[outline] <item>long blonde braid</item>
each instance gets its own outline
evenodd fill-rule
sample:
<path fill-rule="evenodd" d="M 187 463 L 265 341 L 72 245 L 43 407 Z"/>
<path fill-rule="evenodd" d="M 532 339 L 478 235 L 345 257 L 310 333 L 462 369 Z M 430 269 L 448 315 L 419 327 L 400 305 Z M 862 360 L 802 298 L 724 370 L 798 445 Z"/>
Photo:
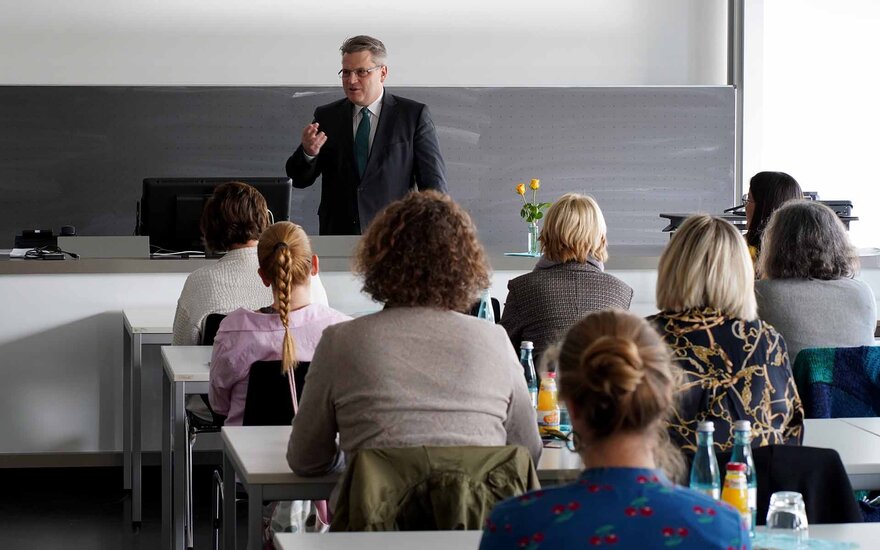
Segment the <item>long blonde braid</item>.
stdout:
<path fill-rule="evenodd" d="M 279 307 L 278 314 L 285 331 L 282 352 L 282 369 L 284 373 L 296 368 L 296 348 L 295 341 L 289 329 L 289 319 L 291 295 L 295 287 L 305 284 L 310 276 L 312 252 L 307 236 L 301 227 L 290 222 L 278 222 L 264 231 L 259 240 L 258 253 L 260 267 L 265 275 L 272 280 L 272 286 L 277 298 Z"/>

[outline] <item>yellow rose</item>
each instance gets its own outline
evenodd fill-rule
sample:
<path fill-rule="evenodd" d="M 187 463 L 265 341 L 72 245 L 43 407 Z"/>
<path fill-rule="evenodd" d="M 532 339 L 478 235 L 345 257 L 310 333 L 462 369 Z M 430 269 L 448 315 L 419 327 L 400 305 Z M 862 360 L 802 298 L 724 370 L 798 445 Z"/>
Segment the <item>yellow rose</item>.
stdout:
<path fill-rule="evenodd" d="M 525 188 L 525 184 L 523 183 L 519 183 L 516 187 L 516 192 L 520 195 L 524 195 L 526 190 Z"/>
<path fill-rule="evenodd" d="M 540 187 L 540 179 L 532 179 L 530 183 L 530 188 L 533 190 L 538 190 Z"/>

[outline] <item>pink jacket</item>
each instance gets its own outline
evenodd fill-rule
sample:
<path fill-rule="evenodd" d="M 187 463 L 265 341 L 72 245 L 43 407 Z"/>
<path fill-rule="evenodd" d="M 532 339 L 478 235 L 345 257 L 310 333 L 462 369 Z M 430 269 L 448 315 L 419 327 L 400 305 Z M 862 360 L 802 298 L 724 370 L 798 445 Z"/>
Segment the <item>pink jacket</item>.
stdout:
<path fill-rule="evenodd" d="M 221 323 L 214 342 L 210 372 L 209 398 L 211 406 L 216 413 L 227 416 L 226 425 L 242 425 L 249 372 L 252 364 L 258 361 L 281 360 L 284 330 L 278 315 L 239 309 L 229 314 Z M 350 317 L 327 306 L 316 304 L 311 304 L 298 310 L 292 311 L 289 316 L 290 331 L 295 343 L 297 361 L 310 361 L 326 326 L 352 319 Z"/>

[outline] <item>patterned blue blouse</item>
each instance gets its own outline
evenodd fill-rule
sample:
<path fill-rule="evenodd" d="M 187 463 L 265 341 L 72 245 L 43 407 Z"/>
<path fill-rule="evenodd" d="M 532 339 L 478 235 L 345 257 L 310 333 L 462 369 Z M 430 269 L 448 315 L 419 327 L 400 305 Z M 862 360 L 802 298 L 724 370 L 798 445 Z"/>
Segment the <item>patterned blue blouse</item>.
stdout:
<path fill-rule="evenodd" d="M 752 548 L 747 529 L 734 509 L 705 495 L 673 484 L 658 470 L 627 468 L 586 469 L 575 483 L 533 492 L 503 502 L 496 506 L 486 524 L 480 546 L 480 550 L 513 549 L 551 549 L 605 547 L 617 549 L 641 549 L 652 548 L 746 550 Z"/>

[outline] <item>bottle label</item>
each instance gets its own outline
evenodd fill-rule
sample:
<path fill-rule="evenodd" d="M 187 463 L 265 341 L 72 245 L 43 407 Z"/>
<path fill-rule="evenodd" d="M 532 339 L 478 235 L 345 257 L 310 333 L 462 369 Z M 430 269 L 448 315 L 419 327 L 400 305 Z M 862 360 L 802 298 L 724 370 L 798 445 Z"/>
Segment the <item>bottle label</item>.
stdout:
<path fill-rule="evenodd" d="M 554 429 L 558 430 L 559 426 L 559 408 L 546 410 L 537 410 L 537 416 L 538 426 L 542 431 L 546 429 Z"/>
<path fill-rule="evenodd" d="M 690 488 L 704 494 L 716 500 L 720 500 L 721 493 L 720 488 L 712 487 L 697 487 L 692 485 Z"/>
<path fill-rule="evenodd" d="M 537 388 L 529 388 L 530 401 L 531 403 L 532 408 L 536 408 L 537 406 L 537 397 L 538 393 Z"/>

